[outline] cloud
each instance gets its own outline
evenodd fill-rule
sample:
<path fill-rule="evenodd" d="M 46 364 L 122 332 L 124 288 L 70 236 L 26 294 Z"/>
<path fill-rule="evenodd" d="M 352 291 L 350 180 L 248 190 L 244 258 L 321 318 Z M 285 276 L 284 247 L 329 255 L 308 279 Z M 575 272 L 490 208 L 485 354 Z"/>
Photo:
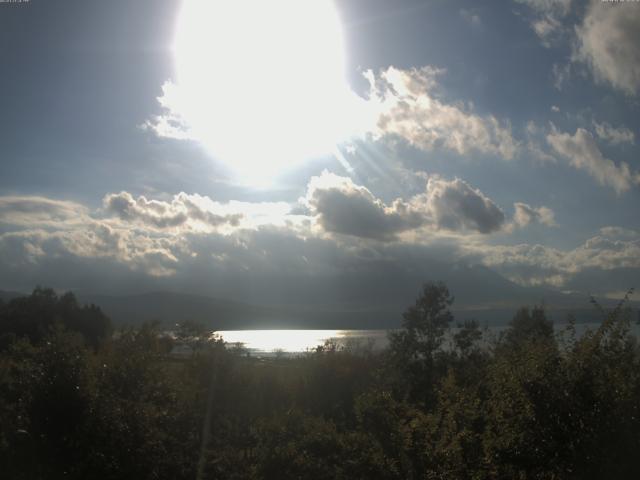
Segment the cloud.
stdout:
<path fill-rule="evenodd" d="M 509 122 L 501 122 L 492 115 L 482 116 L 473 113 L 472 109 L 461 104 L 447 104 L 435 97 L 434 91 L 437 87 L 437 77 L 443 74 L 444 70 L 428 66 L 418 69 L 402 70 L 391 66 L 377 75 L 370 71 L 364 73 L 370 83 L 369 98 L 378 113 L 377 129 L 375 133 L 381 136 L 393 136 L 400 137 L 416 148 L 424 150 L 443 148 L 465 155 L 471 152 L 477 152 L 499 156 L 505 159 L 512 159 L 516 154 L 519 147 L 518 143 L 512 136 Z"/>
<path fill-rule="evenodd" d="M 624 282 L 640 278 L 640 231 L 607 226 L 574 249 L 564 250 L 543 245 L 497 245 L 485 243 L 479 235 L 449 235 L 450 230 L 478 232 L 505 228 L 504 214 L 489 198 L 460 179 L 429 178 L 423 193 L 385 204 L 365 188 L 348 179 L 326 173 L 311 181 L 305 199 L 309 215 L 287 215 L 277 225 L 266 220 L 260 225 L 241 224 L 223 233 L 216 228 L 202 229 L 188 227 L 188 222 L 179 227 L 158 227 L 155 221 L 128 220 L 104 209 L 92 210 L 81 204 L 37 197 L 0 197 L 3 218 L 22 218 L 22 223 L 3 223 L 0 235 L 0 288 L 31 288 L 39 282 L 61 288 L 79 288 L 85 291 L 126 293 L 163 289 L 174 289 L 257 302 L 320 303 L 363 301 L 383 303 L 410 300 L 420 283 L 428 279 L 451 281 L 461 299 L 487 301 L 484 288 L 490 286 L 492 298 L 513 298 L 510 283 L 488 270 L 469 269 L 468 264 L 481 264 L 522 285 L 547 285 L 569 288 L 575 285 L 594 291 L 603 288 L 602 275 L 625 273 Z M 522 223 L 549 220 L 543 209 L 521 204 L 513 220 Z M 373 232 L 365 220 L 359 223 L 357 217 L 363 213 L 380 220 L 384 233 Z M 606 284 L 608 289 L 623 289 L 630 285 Z M 336 207 L 348 213 L 344 216 L 334 215 Z M 156 210 L 166 213 L 171 201 Z M 17 214 L 28 210 L 30 220 Z M 334 229 L 343 232 L 339 237 L 332 235 Z M 244 212 L 252 211 L 250 206 L 243 205 Z M 302 217 L 298 224 L 290 217 Z M 265 208 L 256 203 L 256 212 Z"/>
<path fill-rule="evenodd" d="M 634 144 L 635 142 L 635 136 L 632 131 L 625 127 L 620 127 L 616 128 L 605 122 L 603 123 L 598 123 L 594 121 L 595 132 L 600 139 L 604 140 L 613 145 L 620 145 L 625 143 Z"/>
<path fill-rule="evenodd" d="M 87 219 L 84 224 L 60 222 L 55 230 L 34 228 L 9 232 L 0 235 L 0 263 L 19 272 L 23 269 L 46 264 L 52 261 L 75 262 L 87 260 L 106 259 L 124 266 L 130 271 L 140 271 L 152 276 L 164 276 L 174 274 L 177 259 L 172 252 L 172 242 L 164 238 L 153 237 L 146 232 L 137 231 L 113 227 L 107 223 Z"/>
<path fill-rule="evenodd" d="M 103 203 L 105 210 L 116 215 L 123 220 L 131 222 L 138 222 L 158 228 L 168 228 L 181 226 L 189 222 L 200 222 L 208 226 L 215 227 L 226 224 L 236 227 L 242 217 L 241 213 L 229 214 L 222 214 L 217 211 L 219 206 L 207 198 L 196 195 L 191 196 L 183 193 L 177 195 L 169 202 L 154 200 L 148 200 L 143 196 L 139 196 L 136 200 L 129 192 L 122 192 L 105 196 Z"/>
<path fill-rule="evenodd" d="M 555 152 L 569 159 L 571 165 L 577 169 L 584 170 L 597 180 L 599 184 L 613 188 L 619 194 L 629 190 L 633 184 L 640 184 L 640 177 L 636 174 L 632 174 L 627 163 L 622 162 L 618 165 L 603 155 L 591 133 L 579 127 L 574 135 L 559 132 L 553 127 L 551 132 L 547 136 L 547 141 Z"/>
<path fill-rule="evenodd" d="M 502 228 L 505 218 L 503 211 L 491 200 L 478 190 L 473 188 L 463 180 L 457 179 L 450 181 L 437 178 L 430 178 L 427 184 L 426 205 L 439 229 L 458 230 L 465 229 L 474 230 L 484 234 L 495 232 Z"/>
<path fill-rule="evenodd" d="M 586 65 L 597 83 L 608 85 L 629 95 L 637 95 L 640 87 L 640 9 L 632 2 L 611 2 L 599 0 L 590 0 L 584 11 L 584 15 L 579 24 L 570 28 L 567 19 L 571 18 L 572 0 L 514 0 L 518 3 L 527 5 L 533 14 L 530 20 L 531 26 L 543 45 L 548 48 L 569 40 L 572 52 L 570 62 L 563 65 L 554 64 L 552 72 L 555 86 L 559 91 L 572 75 L 572 64 L 581 63 Z"/>
<path fill-rule="evenodd" d="M 526 147 L 526 151 L 536 159 L 541 162 L 546 163 L 555 163 L 557 162 L 556 158 L 551 155 L 543 149 L 541 142 L 544 142 L 547 131 L 532 121 L 529 121 L 526 126 L 525 130 L 527 139 Z"/>
<path fill-rule="evenodd" d="M 571 0 L 516 0 L 517 3 L 524 4 L 531 9 L 534 15 L 530 23 L 532 28 L 540 39 L 543 46 L 549 48 L 561 38 L 565 32 L 565 28 L 561 20 L 570 12 Z"/>
<path fill-rule="evenodd" d="M 571 63 L 561 64 L 554 63 L 552 67 L 552 77 L 554 88 L 560 91 L 564 86 L 568 82 L 572 75 Z"/>
<path fill-rule="evenodd" d="M 0 223 L 15 225 L 31 225 L 35 222 L 40 224 L 52 222 L 67 221 L 73 221 L 88 214 L 88 209 L 77 203 L 68 201 L 54 200 L 37 196 L 5 196 L 0 198 Z"/>
<path fill-rule="evenodd" d="M 524 227 L 530 224 L 541 224 L 549 226 L 553 226 L 556 225 L 553 211 L 546 207 L 540 207 L 536 208 L 524 203 L 516 202 L 514 206 L 515 211 L 513 220 L 516 225 L 520 227 Z"/>
<path fill-rule="evenodd" d="M 508 282 L 484 269 L 470 269 L 457 258 L 457 240 L 421 234 L 418 242 L 365 241 L 362 237 L 325 235 L 312 228 L 314 218 L 308 217 L 308 226 L 262 224 L 254 228 L 237 228 L 225 234 L 218 231 L 183 228 L 158 228 L 151 223 L 125 220 L 101 210 L 90 211 L 81 205 L 77 212 L 83 214 L 82 221 L 71 224 L 68 218 L 57 220 L 42 214 L 39 220 L 50 227 L 45 230 L 36 222 L 0 234 L 0 288 L 27 290 L 39 283 L 59 288 L 110 294 L 128 294 L 152 291 L 184 291 L 260 304 L 281 305 L 319 305 L 318 310 L 347 308 L 351 312 L 345 320 L 353 321 L 354 310 L 344 305 L 355 305 L 370 325 L 372 310 L 386 322 L 412 301 L 422 282 L 429 280 L 448 280 L 465 301 L 476 302 L 499 298 Z M 341 188 L 348 190 L 356 188 L 341 181 Z"/>
<path fill-rule="evenodd" d="M 218 231 L 223 237 L 241 228 L 251 230 L 267 224 L 276 226 L 286 221 L 295 227 L 296 217 L 287 218 L 291 206 L 283 203 L 251 203 L 234 201 L 223 204 L 215 202 L 208 197 L 183 193 L 174 196 L 171 201 L 150 200 L 142 196 L 137 199 L 127 192 L 106 195 L 103 201 L 103 209 L 92 211 L 81 204 L 39 197 L 0 197 L 0 263 L 13 268 L 17 271 L 57 259 L 61 261 L 74 262 L 100 259 L 120 265 L 125 270 L 158 277 L 175 275 L 179 259 L 184 259 L 190 247 L 184 237 L 190 232 L 208 235 Z"/>
<path fill-rule="evenodd" d="M 411 242 L 401 235 L 407 231 L 420 232 L 421 243 L 433 242 L 439 230 L 489 233 L 499 226 L 493 218 L 498 208 L 481 193 L 460 180 L 430 179 L 423 193 L 405 200 L 397 199 L 387 205 L 368 190 L 347 178 L 325 172 L 310 180 L 304 201 L 306 212 L 294 212 L 291 205 L 283 203 L 216 202 L 205 196 L 180 193 L 167 200 L 152 199 L 123 192 L 105 195 L 102 208 L 92 210 L 81 204 L 38 197 L 0 197 L 0 263 L 4 283 L 14 276 L 39 282 L 38 276 L 51 267 L 60 274 L 73 270 L 78 277 L 99 277 L 97 268 L 141 275 L 146 278 L 174 278 L 192 269 L 198 270 L 202 262 L 220 273 L 264 272 L 265 275 L 307 271 L 311 274 L 328 274 L 327 267 L 335 269 L 350 262 L 367 262 L 380 255 L 362 240 L 373 240 L 375 245 Z M 333 234 L 342 234 L 340 239 L 333 238 Z M 296 244 L 297 250 L 287 244 Z"/>
<path fill-rule="evenodd" d="M 620 272 L 624 270 L 635 272 L 635 279 L 640 281 L 640 232 L 618 227 L 606 227 L 599 230 L 598 234 L 586 240 L 582 245 L 570 250 L 563 250 L 537 244 L 531 244 L 471 247 L 476 248 L 484 264 L 496 270 L 517 283 L 524 285 L 547 285 L 561 287 L 571 286 L 573 281 L 580 277 L 591 276 L 593 280 L 587 283 L 590 290 L 601 292 L 611 290 L 612 286 L 599 284 L 600 272 Z M 628 288 L 634 285 L 621 285 L 620 288 Z"/>
<path fill-rule="evenodd" d="M 640 10 L 634 2 L 603 2 L 599 0 L 592 0 L 588 8 L 582 24 L 576 28 L 577 44 L 573 54 L 573 60 L 583 62 L 588 66 L 597 82 L 610 85 L 614 88 L 629 95 L 636 95 L 640 88 Z"/>
<path fill-rule="evenodd" d="M 320 123 L 306 117 L 314 112 L 300 107 L 314 96 L 314 91 L 307 92 L 308 96 L 295 103 L 294 111 L 300 113 L 300 118 L 287 117 L 287 124 L 295 125 L 294 130 L 271 126 L 266 129 L 265 124 L 279 123 L 271 118 L 265 118 L 262 124 L 255 118 L 253 110 L 243 117 L 233 108 L 226 108 L 225 113 L 233 112 L 237 128 L 231 133 L 229 120 L 216 110 L 216 103 L 211 103 L 211 119 L 206 115 L 195 115 L 193 111 L 202 109 L 201 100 L 188 96 L 185 87 L 167 81 L 163 86 L 162 95 L 158 99 L 163 113 L 146 121 L 141 128 L 161 137 L 199 141 L 210 147 L 219 157 L 226 158 L 233 152 L 236 158 L 253 158 L 262 152 L 272 162 L 283 162 L 284 156 L 289 159 L 283 164 L 291 164 L 289 154 L 296 151 L 296 159 L 327 152 L 326 145 L 365 135 L 371 135 L 375 138 L 401 138 L 414 147 L 422 150 L 445 149 L 464 155 L 475 152 L 511 159 L 518 153 L 519 144 L 512 135 L 510 122 L 498 120 L 494 115 L 480 115 L 474 112 L 472 104 L 442 101 L 436 94 L 440 87 L 438 79 L 446 70 L 430 66 L 405 70 L 389 67 L 377 73 L 369 70 L 363 73 L 370 86 L 365 99 L 350 90 L 335 100 L 335 107 L 330 108 L 322 102 L 318 110 L 324 112 Z M 289 138 L 278 152 L 271 151 L 275 141 L 268 133 L 275 129 L 274 135 L 282 140 L 283 132 L 288 131 Z M 480 25 L 480 18 L 464 9 L 460 14 L 474 25 Z M 216 102 L 229 102 L 223 91 L 215 94 Z M 307 150 L 319 141 L 325 147 Z M 302 85 L 295 90 L 301 95 L 304 90 Z M 281 106 L 274 105 L 272 110 L 282 111 Z M 291 137 L 291 131 L 299 132 L 296 138 Z M 253 118 L 249 127 L 245 117 Z M 255 170 L 258 165 L 254 161 L 250 166 Z M 300 124 L 305 125 L 304 132 L 300 132 Z M 248 143 L 243 135 L 252 136 Z M 290 147 L 295 149 L 286 154 Z"/>
<path fill-rule="evenodd" d="M 425 228 L 432 231 L 475 232 L 486 234 L 500 230 L 504 224 L 505 216 L 501 209 L 481 192 L 460 179 L 455 179 L 450 181 L 436 177 L 429 178 L 426 184 L 425 192 L 404 200 L 398 198 L 388 205 L 376 197 L 366 188 L 354 184 L 351 179 L 335 175 L 325 171 L 322 175 L 311 179 L 304 202 L 310 209 L 318 224 L 327 232 L 350 235 L 357 237 L 387 241 L 396 240 L 398 235 L 403 232 Z"/>
<path fill-rule="evenodd" d="M 410 257 L 384 246 L 392 244 L 383 242 L 363 243 L 348 235 L 339 241 L 329 236 L 316 235 L 311 229 L 311 218 L 307 217 L 307 225 L 283 222 L 279 225 L 267 223 L 249 228 L 240 226 L 227 233 L 203 229 L 164 227 L 178 223 L 175 215 L 165 215 L 170 221 L 149 220 L 139 212 L 124 218 L 103 209 L 92 211 L 76 203 L 63 217 L 49 207 L 57 200 L 23 197 L 20 203 L 0 196 L 1 205 L 15 205 L 18 212 L 26 204 L 31 204 L 32 220 L 18 225 L 4 224 L 0 234 L 0 288 L 28 289 L 42 282 L 58 288 L 79 288 L 84 291 L 127 293 L 148 291 L 152 289 L 174 289 L 257 302 L 278 303 L 333 302 L 359 295 L 373 301 L 366 285 L 375 287 L 387 300 L 393 297 L 388 288 L 389 274 L 399 279 L 406 277 L 407 266 L 416 267 Z M 145 211 L 152 208 L 164 215 L 170 210 L 167 205 L 148 207 L 149 199 L 140 203 Z M 412 286 L 400 290 L 410 297 L 420 282 L 404 279 Z M 402 257 L 402 266 L 394 259 Z M 5 212 L 14 215 L 7 206 Z"/>
<path fill-rule="evenodd" d="M 240 227 L 251 228 L 265 223 L 274 224 L 279 224 L 290 211 L 290 206 L 283 202 L 264 202 L 256 203 L 233 201 L 225 203 L 215 202 L 208 197 L 195 194 L 189 194 L 182 192 L 174 196 L 170 201 L 150 200 L 143 196 L 135 198 L 128 192 L 121 192 L 116 194 L 109 194 L 104 197 L 103 202 L 104 212 L 115 216 L 123 221 L 159 229 L 178 228 L 184 230 L 200 229 L 208 231 L 222 229 L 226 231 Z"/>
<path fill-rule="evenodd" d="M 459 12 L 460 16 L 470 25 L 475 28 L 481 28 L 483 24 L 482 25 L 482 20 L 478 13 L 477 13 L 472 10 L 462 8 Z"/>
<path fill-rule="evenodd" d="M 321 176 L 313 177 L 309 183 L 305 202 L 316 216 L 318 222 L 324 230 L 330 232 L 380 240 L 393 240 L 399 232 L 417 228 L 426 222 L 425 214 L 411 208 L 400 200 L 396 200 L 392 205 L 388 206 L 374 196 L 367 188 L 356 185 L 349 178 L 343 177 L 324 171 Z"/>
<path fill-rule="evenodd" d="M 561 23 L 553 17 L 546 16 L 542 18 L 537 20 L 532 23 L 532 27 L 535 32 L 542 41 L 542 45 L 546 47 L 551 47 L 551 39 L 562 27 Z"/>
<path fill-rule="evenodd" d="M 157 100 L 162 109 L 162 114 L 153 116 L 149 119 L 139 126 L 142 130 L 149 131 L 162 138 L 169 138 L 179 140 L 197 140 L 197 135 L 193 132 L 192 128 L 184 116 L 182 105 L 187 101 L 184 97 L 183 93 L 179 87 L 170 81 L 166 81 L 162 86 L 162 95 Z"/>
<path fill-rule="evenodd" d="M 565 260 L 566 252 L 539 244 L 521 244 L 517 245 L 474 246 L 469 249 L 476 253 L 480 261 L 485 265 L 496 270 L 507 278 L 516 283 L 527 286 L 548 285 L 559 287 L 565 283 L 573 272 L 568 272 Z"/>

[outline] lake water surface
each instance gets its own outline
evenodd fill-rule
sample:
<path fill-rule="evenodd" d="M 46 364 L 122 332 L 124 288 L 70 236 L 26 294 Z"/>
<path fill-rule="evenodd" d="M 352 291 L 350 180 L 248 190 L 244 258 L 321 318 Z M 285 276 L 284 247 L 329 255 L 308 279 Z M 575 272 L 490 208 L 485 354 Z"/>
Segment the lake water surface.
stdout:
<path fill-rule="evenodd" d="M 380 349 L 387 345 L 387 330 L 315 330 L 292 329 L 288 330 L 251 330 L 217 331 L 223 340 L 230 344 L 240 344 L 252 352 L 266 354 L 278 352 L 293 353 L 300 353 L 313 349 L 329 340 L 333 340 L 340 346 L 358 343 L 369 345 L 375 349 Z"/>
<path fill-rule="evenodd" d="M 329 340 L 335 341 L 339 346 L 360 345 L 369 347 L 375 350 L 385 348 L 388 344 L 388 330 L 318 330 L 291 329 L 287 330 L 230 330 L 217 332 L 228 344 L 240 344 L 251 352 L 259 355 L 268 356 L 281 352 L 288 354 L 302 353 L 313 349 Z M 505 330 L 507 326 L 484 327 L 485 333 L 485 342 L 499 336 L 501 331 Z M 588 329 L 595 329 L 600 324 L 592 323 L 580 323 L 575 325 L 576 334 L 580 336 Z M 636 336 L 640 336 L 640 327 L 634 322 L 631 329 Z M 561 331 L 568 326 L 564 323 L 555 324 L 556 331 Z M 452 328 L 450 332 L 454 333 L 458 329 Z"/>

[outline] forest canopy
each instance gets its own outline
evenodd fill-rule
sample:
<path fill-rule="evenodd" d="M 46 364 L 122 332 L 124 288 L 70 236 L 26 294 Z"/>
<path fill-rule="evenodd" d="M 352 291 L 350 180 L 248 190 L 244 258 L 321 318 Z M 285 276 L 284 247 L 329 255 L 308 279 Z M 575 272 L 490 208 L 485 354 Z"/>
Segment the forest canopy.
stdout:
<path fill-rule="evenodd" d="M 319 478 L 592 479 L 631 479 L 640 477 L 640 355 L 624 300 L 612 311 L 602 311 L 602 324 L 578 336 L 573 322 L 557 330 L 541 306 L 520 308 L 503 334 L 493 337 L 474 322 L 457 325 L 450 309 L 454 298 L 443 283 L 425 284 L 414 304 L 405 310 L 402 328 L 390 333 L 389 347 L 380 352 L 363 345 L 340 346 L 330 341 L 298 357 L 257 358 L 241 348 L 230 348 L 198 324 L 186 323 L 176 336 L 168 336 L 158 323 L 113 331 L 108 319 L 97 306 L 80 306 L 71 292 L 60 296 L 50 289 L 38 288 L 29 296 L 0 303 L 0 468 L 9 479 L 232 478 Z M 191 342 L 190 355 L 171 355 L 175 342 Z"/>

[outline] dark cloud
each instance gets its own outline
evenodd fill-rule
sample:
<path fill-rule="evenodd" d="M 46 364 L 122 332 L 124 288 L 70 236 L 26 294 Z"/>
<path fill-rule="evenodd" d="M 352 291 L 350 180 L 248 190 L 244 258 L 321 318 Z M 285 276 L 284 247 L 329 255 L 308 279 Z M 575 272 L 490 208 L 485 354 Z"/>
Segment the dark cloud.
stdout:
<path fill-rule="evenodd" d="M 417 228 L 425 223 L 424 212 L 420 212 L 413 209 L 399 200 L 388 206 L 374 196 L 369 190 L 364 187 L 356 185 L 348 178 L 331 174 L 325 171 L 320 177 L 314 177 L 309 184 L 306 200 L 313 214 L 317 215 L 317 222 L 328 232 L 386 241 L 395 239 L 397 234 L 407 230 Z"/>
<path fill-rule="evenodd" d="M 465 182 L 459 179 L 448 181 L 442 179 L 434 178 L 427 182 L 426 204 L 437 226 L 442 229 L 454 230 L 474 230 L 485 234 L 500 230 L 504 224 L 505 216 L 502 210 L 491 200 L 478 190 L 473 188 Z"/>
<path fill-rule="evenodd" d="M 492 231 L 504 224 L 504 214 L 493 202 L 461 180 L 430 179 L 424 193 L 386 205 L 367 190 L 339 176 L 316 177 L 305 200 L 316 218 L 304 217 L 299 223 L 289 220 L 280 225 L 268 224 L 227 230 L 180 228 L 159 228 L 154 224 L 101 216 L 78 204 L 65 204 L 74 215 L 60 215 L 54 201 L 16 202 L 16 210 L 22 213 L 29 204 L 30 225 L 4 226 L 10 230 L 0 234 L 0 289 L 28 289 L 39 283 L 64 288 L 105 293 L 143 292 L 153 289 L 177 290 L 265 304 L 326 305 L 397 310 L 410 301 L 421 283 L 428 280 L 448 281 L 463 303 L 523 299 L 524 291 L 500 275 L 520 284 L 564 287 L 576 284 L 601 288 L 588 279 L 604 278 L 619 270 L 625 272 L 625 281 L 640 271 L 640 238 L 637 231 L 612 227 L 604 228 L 581 246 L 569 251 L 538 245 L 492 245 L 468 242 L 463 234 L 439 233 L 441 229 Z M 353 217 L 364 213 L 385 226 L 384 235 L 371 230 L 377 223 L 357 223 Z M 336 238 L 314 228 L 331 226 L 349 234 Z M 535 216 L 538 210 L 520 203 L 521 214 Z M 335 209 L 342 210 L 343 216 L 331 214 L 322 224 L 320 216 Z M 419 235 L 403 238 L 404 228 L 415 228 Z M 159 202 L 154 212 L 166 215 L 167 203 Z M 7 206 L 6 214 L 15 215 Z M 471 267 L 480 263 L 488 267 Z"/>
<path fill-rule="evenodd" d="M 321 176 L 312 178 L 309 185 L 305 201 L 325 231 L 372 239 L 387 241 L 397 239 L 397 235 L 406 231 L 427 228 L 433 231 L 443 230 L 458 231 L 474 231 L 486 234 L 500 230 L 504 224 L 505 216 L 501 209 L 481 192 L 459 179 L 450 181 L 435 177 L 429 179 L 424 193 L 414 196 L 407 200 L 397 199 L 388 205 L 377 198 L 366 188 L 355 184 L 348 178 L 335 175 L 325 171 Z"/>

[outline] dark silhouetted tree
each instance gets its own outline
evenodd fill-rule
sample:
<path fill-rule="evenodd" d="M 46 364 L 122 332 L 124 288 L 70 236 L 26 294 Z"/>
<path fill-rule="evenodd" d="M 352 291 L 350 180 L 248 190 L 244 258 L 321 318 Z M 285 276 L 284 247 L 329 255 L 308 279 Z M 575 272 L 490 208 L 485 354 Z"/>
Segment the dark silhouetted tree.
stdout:
<path fill-rule="evenodd" d="M 542 306 L 536 306 L 530 310 L 527 306 L 519 309 L 509 324 L 509 328 L 504 335 L 505 342 L 511 347 L 518 347 L 527 342 L 543 342 L 552 341 L 554 337 L 554 333 L 553 322 L 547 318 L 546 312 Z"/>
<path fill-rule="evenodd" d="M 70 331 L 82 334 L 87 344 L 96 348 L 111 334 L 111 323 L 108 317 L 95 305 L 81 306 L 73 293 L 69 292 L 59 296 L 50 288 L 36 287 L 30 296 L 15 298 L 9 301 L 0 311 L 0 335 L 9 334 L 19 337 L 26 337 L 33 342 L 39 342 L 51 332 L 56 325 Z"/>
<path fill-rule="evenodd" d="M 391 356 L 397 368 L 402 372 L 411 396 L 415 399 L 421 399 L 428 404 L 432 399 L 433 384 L 438 374 L 437 358 L 444 340 L 445 333 L 454 318 L 449 308 L 454 301 L 448 289 L 443 283 L 428 283 L 423 286 L 421 295 L 417 298 L 415 304 L 407 309 L 403 315 L 403 328 L 397 332 L 393 332 L 389 335 Z"/>

